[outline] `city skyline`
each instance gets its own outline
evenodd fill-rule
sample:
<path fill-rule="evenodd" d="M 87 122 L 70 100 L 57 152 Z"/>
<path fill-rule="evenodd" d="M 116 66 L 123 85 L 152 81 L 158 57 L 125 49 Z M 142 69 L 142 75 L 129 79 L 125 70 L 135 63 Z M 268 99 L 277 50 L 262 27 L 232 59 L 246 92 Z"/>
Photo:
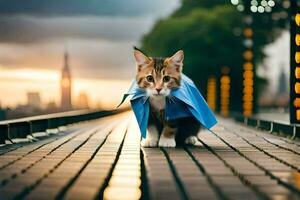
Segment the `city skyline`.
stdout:
<path fill-rule="evenodd" d="M 42 106 L 46 106 L 50 102 L 55 102 L 56 105 L 60 105 L 60 78 L 61 74 L 59 69 L 57 72 L 39 72 L 28 70 L 24 70 L 22 75 L 16 78 L 12 78 L 8 81 L 6 80 L 4 84 L 5 70 L 0 79 L 0 90 L 7 95 L 1 96 L 0 101 L 2 107 L 9 107 L 13 108 L 19 105 L 25 104 L 27 100 L 26 97 L 27 92 L 36 92 L 40 93 L 41 101 Z M 76 104 L 76 100 L 80 93 L 84 91 L 90 98 L 90 104 L 91 108 L 96 108 L 100 104 L 104 105 L 104 107 L 110 108 L 116 106 L 129 85 L 130 85 L 131 80 L 106 79 L 98 80 L 100 79 L 95 79 L 73 78 L 72 104 Z M 31 80 L 26 74 L 31 74 L 34 76 L 38 76 L 41 77 L 35 80 Z M 45 80 L 48 84 L 44 86 L 39 83 Z M 108 95 L 116 96 L 116 98 L 111 99 Z M 11 91 L 9 86 L 13 86 L 15 90 Z M 24 87 L 28 89 L 24 91 Z"/>

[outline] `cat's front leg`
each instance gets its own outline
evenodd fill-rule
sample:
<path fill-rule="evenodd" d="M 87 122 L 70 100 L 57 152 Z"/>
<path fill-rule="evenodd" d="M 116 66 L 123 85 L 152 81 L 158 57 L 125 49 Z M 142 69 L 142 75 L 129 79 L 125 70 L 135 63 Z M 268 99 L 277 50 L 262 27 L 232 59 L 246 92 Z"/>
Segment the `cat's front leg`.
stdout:
<path fill-rule="evenodd" d="M 159 144 L 157 144 L 161 147 L 174 147 L 176 146 L 175 135 L 176 137 L 177 128 L 172 128 L 167 125 L 165 125 L 163 129 L 162 133 L 159 140 Z"/>
<path fill-rule="evenodd" d="M 157 129 L 155 125 L 149 125 L 147 130 L 147 134 L 145 139 L 144 137 L 141 142 L 141 146 L 144 147 L 156 147 L 158 143 L 159 134 Z"/>

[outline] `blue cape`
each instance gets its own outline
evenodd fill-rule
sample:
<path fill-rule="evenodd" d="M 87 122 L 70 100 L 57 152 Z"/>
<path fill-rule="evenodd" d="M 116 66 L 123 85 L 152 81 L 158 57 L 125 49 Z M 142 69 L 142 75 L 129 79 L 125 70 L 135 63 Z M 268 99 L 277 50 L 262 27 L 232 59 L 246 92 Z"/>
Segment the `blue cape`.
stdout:
<path fill-rule="evenodd" d="M 209 129 L 215 125 L 217 121 L 213 113 L 210 109 L 206 102 L 191 79 L 189 79 L 186 75 L 182 74 L 181 85 L 179 88 L 171 90 L 170 94 L 167 98 L 166 96 L 165 120 L 171 120 L 185 117 L 194 116 L 205 128 Z M 145 138 L 147 129 L 149 114 L 149 98 L 146 94 L 145 90 L 139 88 L 135 80 L 132 83 L 132 84 L 127 93 L 125 93 L 119 107 L 129 95 L 133 95 L 131 99 L 131 106 L 134 112 L 136 118 L 143 138 Z"/>

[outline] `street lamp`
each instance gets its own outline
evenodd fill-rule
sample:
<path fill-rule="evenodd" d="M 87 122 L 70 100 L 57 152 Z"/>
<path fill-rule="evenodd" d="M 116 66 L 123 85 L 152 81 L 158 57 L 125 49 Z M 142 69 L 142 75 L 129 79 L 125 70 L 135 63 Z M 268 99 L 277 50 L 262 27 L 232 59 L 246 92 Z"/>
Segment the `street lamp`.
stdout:
<path fill-rule="evenodd" d="M 293 123 L 300 123 L 300 6 L 300 2 L 297 0 L 291 0 L 291 9 L 290 22 L 291 36 L 290 41 L 291 45 L 290 64 L 290 122 Z"/>
<path fill-rule="evenodd" d="M 244 23 L 243 34 L 244 40 L 243 38 L 244 49 L 243 56 L 244 60 L 243 69 L 243 114 L 246 118 L 253 114 L 255 97 L 254 88 L 255 70 L 253 48 L 253 38 L 254 32 L 252 28 L 253 18 L 253 14 L 258 13 L 256 14 L 268 13 L 272 12 L 276 3 L 274 0 L 231 0 L 231 3 L 236 6 L 237 10 L 245 14 L 243 19 Z M 299 44 L 300 42 L 300 36 L 299 38 Z"/>
<path fill-rule="evenodd" d="M 254 88 L 253 87 L 254 79 L 254 75 L 255 71 L 254 70 L 253 57 L 254 57 L 252 48 L 253 46 L 253 33 L 252 24 L 253 20 L 251 15 L 246 15 L 244 18 L 244 23 L 245 25 L 243 30 L 244 42 L 244 51 L 243 56 L 244 60 L 243 69 L 243 115 L 247 117 L 251 116 L 253 113 Z"/>
<path fill-rule="evenodd" d="M 210 108 L 214 111 L 216 110 L 216 98 L 217 94 L 215 93 L 217 93 L 216 86 L 217 85 L 216 81 L 216 77 L 215 76 L 211 76 L 208 78 L 207 85 L 207 102 Z"/>
<path fill-rule="evenodd" d="M 287 10 L 291 11 L 290 12 L 290 45 L 290 123 L 300 123 L 300 0 L 282 0 L 280 5 L 282 9 L 278 12 L 272 13 L 272 19 L 276 21 L 282 18 L 288 17 Z M 231 0 L 231 4 L 235 5 L 238 11 L 245 11 L 246 15 L 251 16 L 251 13 L 258 13 L 271 12 L 279 2 L 274 0 Z M 253 98 L 250 94 L 253 90 L 249 86 L 253 85 L 253 81 L 250 80 L 250 76 L 252 76 L 250 72 L 254 67 L 251 62 L 244 62 L 244 79 L 243 83 L 244 87 L 244 95 L 243 99 L 244 113 L 245 116 L 251 115 L 251 111 L 245 111 L 245 107 L 251 108 L 250 103 Z M 252 57 L 250 52 L 244 52 L 243 56 L 245 60 L 250 59 Z M 244 29 L 244 37 L 249 39 L 251 31 Z M 245 46 L 251 46 L 251 41 L 244 41 Z M 245 92 L 249 92 L 249 94 L 245 94 Z M 247 76 L 249 79 L 245 80 Z"/>
<path fill-rule="evenodd" d="M 222 67 L 221 72 L 222 74 L 220 80 L 220 111 L 221 115 L 226 116 L 230 115 L 229 114 L 230 96 L 230 85 L 231 79 L 229 75 L 230 71 L 230 68 L 226 66 L 224 67 Z"/>
<path fill-rule="evenodd" d="M 254 96 L 254 74 L 255 74 L 253 58 L 254 57 L 253 52 L 253 31 L 252 27 L 253 19 L 251 13 L 256 13 L 271 12 L 272 8 L 276 3 L 272 0 L 268 0 L 270 1 L 264 0 L 260 1 L 254 0 L 249 1 L 235 0 L 231 0 L 231 4 L 236 5 L 237 10 L 246 14 L 243 19 L 244 23 L 243 34 L 244 39 L 243 40 L 244 49 L 243 56 L 244 61 L 243 68 L 243 99 L 242 97 L 243 104 L 242 109 L 243 107 L 243 115 L 247 117 L 251 116 L 253 113 L 254 104 L 253 106 Z"/>

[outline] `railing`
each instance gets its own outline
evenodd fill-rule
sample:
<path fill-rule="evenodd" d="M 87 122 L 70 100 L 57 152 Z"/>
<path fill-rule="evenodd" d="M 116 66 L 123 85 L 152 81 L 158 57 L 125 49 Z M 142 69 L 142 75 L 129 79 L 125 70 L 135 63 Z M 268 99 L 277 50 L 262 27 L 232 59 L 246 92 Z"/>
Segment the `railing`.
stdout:
<path fill-rule="evenodd" d="M 252 126 L 259 129 L 267 131 L 271 133 L 282 133 L 282 134 L 290 136 L 292 139 L 296 138 L 300 138 L 300 125 L 298 124 L 291 124 L 288 122 L 276 120 L 270 120 L 262 119 L 258 117 L 246 117 L 244 116 L 240 113 L 231 113 L 231 117 L 240 122 L 242 122 L 246 124 L 247 125 Z"/>
<path fill-rule="evenodd" d="M 116 110 L 111 110 L 97 111 L 85 110 L 73 111 L 51 114 L 43 115 L 31 117 L 22 118 L 13 120 L 0 121 L 0 144 L 4 144 L 6 140 L 10 140 L 14 138 L 25 138 L 33 133 L 46 131 L 48 129 L 53 129 L 62 126 L 82 121 L 90 120 L 95 119 L 123 111 L 125 111 L 121 109 Z"/>

